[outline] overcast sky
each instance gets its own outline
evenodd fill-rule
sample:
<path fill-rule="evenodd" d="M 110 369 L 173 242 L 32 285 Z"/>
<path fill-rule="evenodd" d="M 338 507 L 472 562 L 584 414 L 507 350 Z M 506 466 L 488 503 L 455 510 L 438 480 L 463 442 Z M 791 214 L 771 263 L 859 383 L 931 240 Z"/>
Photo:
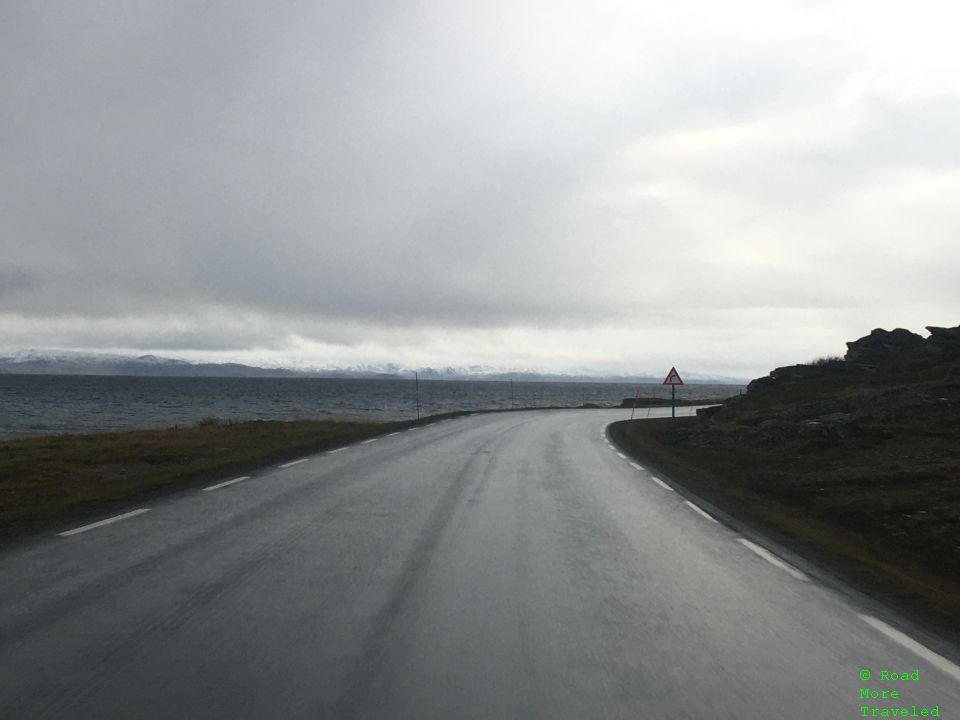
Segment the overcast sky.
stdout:
<path fill-rule="evenodd" d="M 0 347 L 150 352 L 182 358 L 325 366 L 392 363 L 408 366 L 486 365 L 506 369 L 665 373 L 672 364 L 687 372 L 753 377 L 780 366 L 836 353 L 873 328 L 960 324 L 960 14 L 955 3 L 809 0 L 755 2 L 499 0 L 472 2 L 85 0 L 79 3 L 5 0 L 0 10 Z"/>

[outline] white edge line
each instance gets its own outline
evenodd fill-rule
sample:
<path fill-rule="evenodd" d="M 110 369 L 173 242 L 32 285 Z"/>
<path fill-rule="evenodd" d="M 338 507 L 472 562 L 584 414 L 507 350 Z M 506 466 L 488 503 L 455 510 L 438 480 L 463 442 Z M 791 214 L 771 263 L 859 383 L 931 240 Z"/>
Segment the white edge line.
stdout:
<path fill-rule="evenodd" d="M 328 451 L 327 452 L 326 454 L 333 454 L 341 452 L 347 450 L 349 446 L 344 446 L 346 447 L 343 447 Z"/>
<path fill-rule="evenodd" d="M 772 553 L 764 548 L 744 538 L 738 538 L 738 541 L 753 552 L 770 563 L 787 572 L 797 579 L 808 581 L 807 575 L 788 564 Z"/>
<path fill-rule="evenodd" d="M 387 434 L 385 437 L 392 437 L 400 434 L 399 430 L 398 432 L 395 432 Z"/>
<path fill-rule="evenodd" d="M 651 476 L 651 480 L 661 487 L 672 492 L 674 492 L 673 488 L 655 476 Z"/>
<path fill-rule="evenodd" d="M 374 438 L 370 439 L 364 441 L 363 440 L 361 444 L 369 444 L 379 439 L 380 438 Z"/>
<path fill-rule="evenodd" d="M 70 536 L 84 532 L 99 527 L 149 512 L 150 508 L 142 508 L 132 511 L 96 522 L 67 531 L 58 533 L 59 536 L 64 537 Z"/>
<path fill-rule="evenodd" d="M 872 616 L 858 613 L 859 618 L 892 640 L 896 642 L 930 663 L 955 680 L 960 681 L 960 667 L 901 632 Z"/>
<path fill-rule="evenodd" d="M 697 513 L 704 517 L 712 522 L 717 523 L 718 521 L 711 515 L 695 504 L 688 500 L 684 500 L 684 503 Z"/>
<path fill-rule="evenodd" d="M 228 486 L 246 480 L 250 479 L 250 476 L 244 476 L 216 484 L 202 489 L 203 492 L 207 492 Z"/>
<path fill-rule="evenodd" d="M 297 460 L 286 463 L 279 465 L 279 468 L 288 468 L 308 461 L 311 458 L 302 458 Z"/>
<path fill-rule="evenodd" d="M 624 460 L 627 460 L 627 457 L 623 454 L 619 452 L 616 452 L 617 456 Z"/>
<path fill-rule="evenodd" d="M 634 462 L 630 462 L 630 465 L 634 468 L 639 471 L 644 471 L 645 469 L 644 467 Z"/>

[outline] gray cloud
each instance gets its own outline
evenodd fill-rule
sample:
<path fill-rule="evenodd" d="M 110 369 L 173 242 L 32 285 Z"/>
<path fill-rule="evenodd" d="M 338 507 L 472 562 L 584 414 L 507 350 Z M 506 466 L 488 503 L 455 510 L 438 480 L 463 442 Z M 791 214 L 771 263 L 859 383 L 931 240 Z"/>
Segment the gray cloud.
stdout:
<path fill-rule="evenodd" d="M 0 26 L 0 161 L 0 248 L 7 259 L 0 273 L 0 309 L 7 344 L 223 351 L 299 349 L 291 337 L 363 352 L 363 338 L 390 337 L 371 351 L 388 356 L 433 327 L 438 348 L 463 331 L 508 332 L 536 363 L 537 333 L 607 327 L 701 329 L 705 314 L 766 311 L 767 333 L 778 333 L 778 312 L 834 310 L 833 339 L 869 329 L 879 282 L 895 308 L 934 285 L 940 294 L 893 318 L 918 324 L 959 298 L 950 280 L 960 263 L 955 254 L 877 253 L 897 224 L 884 218 L 900 202 L 899 222 L 924 214 L 924 190 L 903 190 L 911 182 L 949 184 L 959 156 L 952 130 L 960 116 L 957 88 L 920 96 L 898 96 L 882 84 L 850 91 L 851 78 L 880 71 L 877 59 L 819 20 L 827 5 L 787 3 L 772 10 L 739 3 L 725 15 L 688 2 L 669 8 L 543 3 L 469 5 L 376 3 L 100 2 L 77 5 L 9 3 Z M 957 214 L 939 206 L 921 245 L 940 250 L 956 240 Z"/>

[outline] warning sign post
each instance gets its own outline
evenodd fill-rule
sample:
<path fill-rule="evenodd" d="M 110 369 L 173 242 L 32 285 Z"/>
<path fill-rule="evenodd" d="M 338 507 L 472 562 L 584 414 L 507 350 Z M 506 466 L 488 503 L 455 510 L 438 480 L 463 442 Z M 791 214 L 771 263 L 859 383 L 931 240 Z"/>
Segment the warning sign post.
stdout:
<path fill-rule="evenodd" d="M 680 376 L 675 367 L 671 367 L 670 371 L 667 375 L 663 382 L 664 385 L 671 385 L 671 417 L 675 418 L 675 396 L 676 386 L 684 384 Z"/>

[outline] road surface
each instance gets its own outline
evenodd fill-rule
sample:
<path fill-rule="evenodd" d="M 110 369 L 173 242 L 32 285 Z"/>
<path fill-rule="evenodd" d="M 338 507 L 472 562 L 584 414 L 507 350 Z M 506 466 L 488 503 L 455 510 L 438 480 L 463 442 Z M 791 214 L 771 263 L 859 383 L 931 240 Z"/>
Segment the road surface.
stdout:
<path fill-rule="evenodd" d="M 0 718 L 353 718 L 428 719 L 627 718 L 833 719 L 863 717 L 859 707 L 940 707 L 940 717 L 960 718 L 960 669 L 864 607 L 742 537 L 608 445 L 603 428 L 625 411 L 528 411 L 470 416 L 384 437 L 203 488 L 182 491 L 89 526 L 59 529 L 0 552 Z M 917 681 L 878 681 L 880 670 L 920 671 Z M 899 690 L 901 699 L 859 699 L 860 688 Z M 871 670 L 874 679 L 861 682 L 860 670 Z"/>

